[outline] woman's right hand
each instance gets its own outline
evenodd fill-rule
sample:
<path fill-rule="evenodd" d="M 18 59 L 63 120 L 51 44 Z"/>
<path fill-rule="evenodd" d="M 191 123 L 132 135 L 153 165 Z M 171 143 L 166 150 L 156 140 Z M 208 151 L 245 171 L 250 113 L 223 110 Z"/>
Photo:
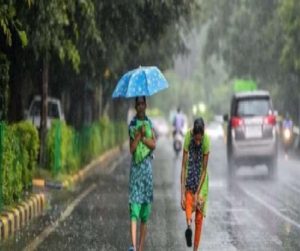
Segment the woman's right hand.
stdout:
<path fill-rule="evenodd" d="M 181 207 L 184 212 L 186 208 L 186 204 L 185 201 L 186 203 L 185 193 L 182 193 L 181 196 Z"/>
<path fill-rule="evenodd" d="M 135 134 L 135 138 L 138 142 L 140 140 L 142 136 L 140 131 L 137 131 Z"/>

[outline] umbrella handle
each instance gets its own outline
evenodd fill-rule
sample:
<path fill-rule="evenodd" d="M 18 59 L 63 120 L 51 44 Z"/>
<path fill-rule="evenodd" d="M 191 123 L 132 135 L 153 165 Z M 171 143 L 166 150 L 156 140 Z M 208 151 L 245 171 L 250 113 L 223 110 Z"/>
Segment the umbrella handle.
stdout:
<path fill-rule="evenodd" d="M 145 130 L 145 125 L 144 123 L 141 127 L 141 130 L 142 136 L 145 136 L 146 128 Z"/>

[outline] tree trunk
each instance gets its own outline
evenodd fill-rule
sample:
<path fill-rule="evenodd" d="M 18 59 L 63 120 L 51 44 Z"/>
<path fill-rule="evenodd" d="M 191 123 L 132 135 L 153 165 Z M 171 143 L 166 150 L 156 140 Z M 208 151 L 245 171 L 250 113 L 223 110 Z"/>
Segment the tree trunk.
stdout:
<path fill-rule="evenodd" d="M 45 167 L 46 155 L 46 144 L 47 124 L 48 104 L 47 100 L 48 94 L 48 83 L 49 67 L 49 63 L 47 57 L 43 60 L 42 82 L 42 90 L 41 109 L 40 138 L 40 165 L 41 167 Z"/>

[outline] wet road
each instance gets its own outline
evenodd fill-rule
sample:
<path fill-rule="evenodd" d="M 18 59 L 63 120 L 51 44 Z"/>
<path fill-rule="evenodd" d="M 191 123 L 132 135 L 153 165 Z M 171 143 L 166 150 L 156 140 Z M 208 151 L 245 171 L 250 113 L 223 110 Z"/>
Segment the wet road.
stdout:
<path fill-rule="evenodd" d="M 266 168 L 262 166 L 254 169 L 242 169 L 238 171 L 235 183 L 227 179 L 227 174 L 224 143 L 220 140 L 213 141 L 209 163 L 210 187 L 209 196 L 208 213 L 204 223 L 204 227 L 200 250 L 300 250 L 300 160 L 279 158 L 279 174 L 277 180 L 269 180 Z M 48 214 L 41 219 L 37 220 L 1 246 L 2 250 L 64 250 L 127 250 L 130 241 L 127 196 L 127 191 L 130 159 L 128 153 L 116 157 L 114 163 L 105 165 L 90 178 L 72 191 L 58 191 L 51 196 L 52 204 Z M 184 239 L 185 223 L 184 215 L 179 206 L 180 191 L 179 182 L 181 160 L 175 158 L 168 139 L 160 138 L 153 163 L 154 171 L 154 199 L 153 212 L 150 220 L 145 250 L 153 251 L 168 250 L 182 251 L 191 249 L 186 248 Z"/>

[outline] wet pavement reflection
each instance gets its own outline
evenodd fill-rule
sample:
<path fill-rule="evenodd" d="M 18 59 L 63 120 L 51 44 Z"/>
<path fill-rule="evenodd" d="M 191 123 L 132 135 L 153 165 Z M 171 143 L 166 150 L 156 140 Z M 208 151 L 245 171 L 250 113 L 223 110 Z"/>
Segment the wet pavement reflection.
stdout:
<path fill-rule="evenodd" d="M 235 180 L 228 179 L 225 152 L 225 146 L 223 140 L 217 140 L 212 142 L 209 164 L 210 186 L 207 217 L 204 222 L 204 227 L 201 242 L 201 250 L 300 250 L 300 183 L 300 161 L 292 158 L 287 160 L 279 156 L 279 166 L 278 178 L 273 180 L 268 178 L 267 169 L 263 166 L 238 170 Z M 52 191 L 48 193 L 51 201 L 47 214 L 32 223 L 9 240 L 2 243 L 1 250 L 23 250 L 38 239 L 42 240 L 37 246 L 37 250 L 127 250 L 130 243 L 129 228 L 129 220 L 127 198 L 130 157 L 128 153 L 128 149 L 124 149 L 123 155 L 117 156 L 113 163 L 106 163 L 84 182 L 70 191 Z M 180 179 L 181 159 L 176 157 L 172 150 L 172 140 L 167 138 L 160 138 L 157 147 L 153 164 L 154 170 L 154 199 L 153 210 L 149 224 L 145 250 L 153 251 L 168 250 L 182 251 L 191 250 L 186 247 L 184 238 L 185 224 L 184 214 L 180 207 Z M 43 240 L 41 233 L 48 225 L 55 225 L 54 229 Z M 64 215 L 63 221 L 58 220 Z M 89 190 L 91 186 L 95 188 Z"/>

